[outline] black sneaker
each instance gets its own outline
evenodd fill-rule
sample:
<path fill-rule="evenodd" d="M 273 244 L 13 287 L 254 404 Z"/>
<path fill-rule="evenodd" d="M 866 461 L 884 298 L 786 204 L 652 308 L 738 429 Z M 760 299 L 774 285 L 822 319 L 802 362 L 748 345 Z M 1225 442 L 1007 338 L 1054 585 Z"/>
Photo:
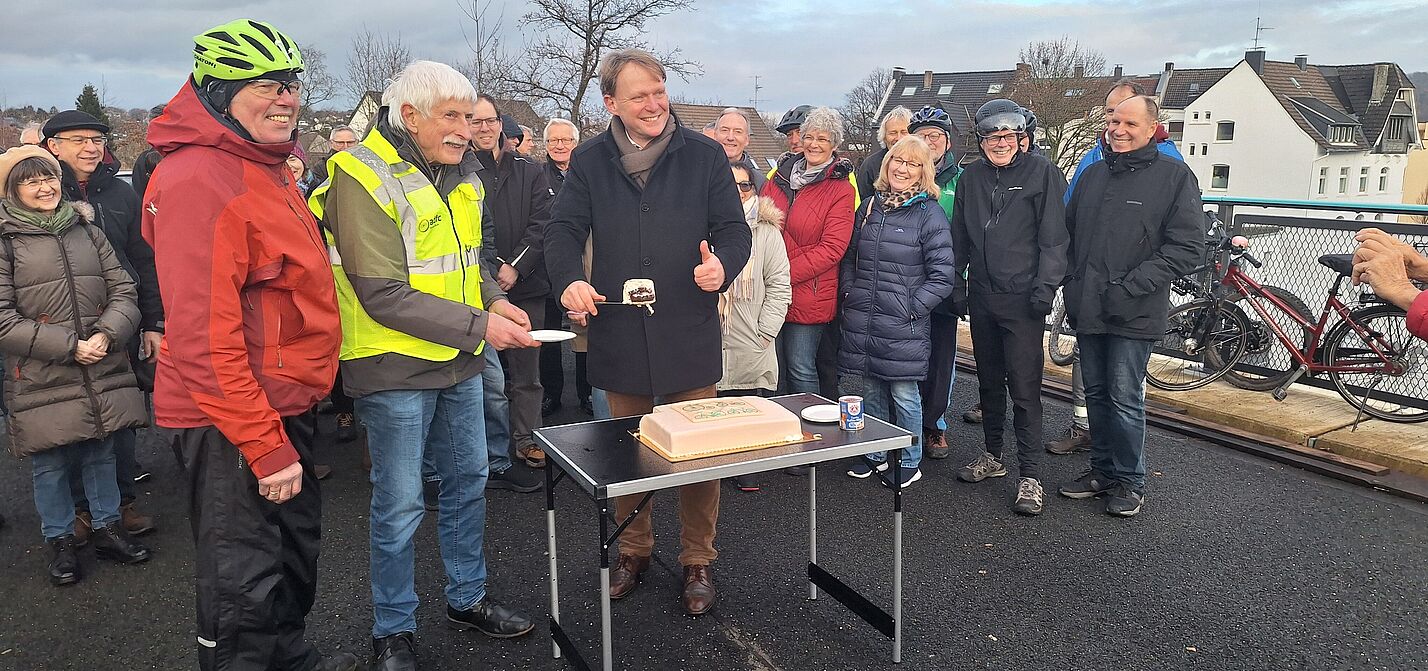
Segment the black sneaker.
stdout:
<path fill-rule="evenodd" d="M 859 479 L 864 479 L 869 477 L 875 472 L 883 472 L 888 470 L 889 466 L 886 461 L 880 462 L 873 461 L 864 456 L 860 456 L 846 472 L 848 476 Z"/>
<path fill-rule="evenodd" d="M 374 671 L 416 671 L 417 666 L 413 632 L 402 632 L 379 638 L 373 638 L 373 657 L 371 667 Z"/>
<path fill-rule="evenodd" d="M 121 564 L 136 564 L 148 561 L 151 555 L 150 550 L 142 544 L 134 540 L 117 524 L 111 524 L 105 527 L 94 530 L 91 536 L 91 541 L 97 558 L 111 560 Z"/>
<path fill-rule="evenodd" d="M 905 488 L 921 479 L 922 475 L 919 468 L 912 468 L 904 467 L 900 469 L 900 487 Z M 889 488 L 892 488 L 892 473 L 890 468 L 882 472 L 879 479 L 882 485 Z"/>
<path fill-rule="evenodd" d="M 357 421 L 354 413 L 348 412 L 339 412 L 336 416 L 336 438 L 338 442 L 351 442 L 357 439 Z"/>
<path fill-rule="evenodd" d="M 514 638 L 527 634 L 536 627 L 530 618 L 510 608 L 497 604 L 488 596 L 468 610 L 462 611 L 447 605 L 447 618 L 449 626 L 458 629 L 475 629 L 486 635 L 496 638 Z"/>
<path fill-rule="evenodd" d="M 1042 514 L 1044 503 L 1044 491 L 1038 479 L 1022 477 L 1018 481 L 1018 490 L 1012 508 L 1014 513 L 1031 516 Z"/>
<path fill-rule="evenodd" d="M 1105 493 L 1110 490 L 1114 482 L 1107 477 L 1094 471 L 1088 471 L 1075 480 L 1061 485 L 1058 490 L 1061 495 L 1073 499 L 1084 499 L 1093 498 Z"/>
<path fill-rule="evenodd" d="M 739 491 L 746 492 L 758 492 L 761 488 L 754 475 L 741 475 L 731 478 L 732 482 Z"/>
<path fill-rule="evenodd" d="M 529 493 L 539 491 L 543 485 L 542 478 L 539 473 L 522 467 L 512 466 L 503 471 L 489 473 L 486 489 L 503 489 L 521 493 Z"/>
<path fill-rule="evenodd" d="M 542 399 L 541 406 L 541 417 L 547 417 L 559 411 L 562 407 L 561 401 L 557 398 L 551 398 L 547 397 Z"/>
<path fill-rule="evenodd" d="M 423 503 L 426 511 L 435 512 L 439 510 L 440 480 L 424 480 L 422 484 Z"/>
<path fill-rule="evenodd" d="M 1106 511 L 1109 515 L 1124 517 L 1132 517 L 1138 514 L 1141 510 L 1144 498 L 1143 493 L 1135 490 L 1126 484 L 1117 482 L 1109 490 L 1106 501 Z"/>

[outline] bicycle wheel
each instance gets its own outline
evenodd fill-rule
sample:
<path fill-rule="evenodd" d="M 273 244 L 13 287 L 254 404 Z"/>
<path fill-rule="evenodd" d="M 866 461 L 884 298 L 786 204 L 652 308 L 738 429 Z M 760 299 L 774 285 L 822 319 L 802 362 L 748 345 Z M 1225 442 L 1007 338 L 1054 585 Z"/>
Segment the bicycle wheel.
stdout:
<path fill-rule="evenodd" d="M 1147 367 L 1147 380 L 1151 385 L 1164 390 L 1181 391 L 1202 387 L 1219 378 L 1243 355 L 1247 348 L 1249 326 L 1243 314 L 1236 306 L 1220 301 L 1195 301 L 1172 308 L 1168 316 L 1166 334 L 1153 348 Z M 1204 354 L 1212 348 L 1217 352 L 1213 361 Z M 1213 308 L 1214 314 L 1206 314 Z"/>
<path fill-rule="evenodd" d="M 1324 361 L 1336 366 L 1376 364 L 1382 362 L 1374 347 L 1383 352 L 1398 369 L 1396 373 L 1380 372 L 1329 372 L 1329 377 L 1338 392 L 1349 404 L 1373 417 L 1393 422 L 1410 423 L 1428 420 L 1428 357 L 1428 343 L 1412 335 L 1408 330 L 1405 312 L 1395 306 L 1380 303 L 1350 312 L 1349 321 L 1338 322 L 1325 340 Z M 1350 321 L 1358 324 L 1365 331 L 1361 333 L 1351 326 Z"/>
<path fill-rule="evenodd" d="M 1273 330 L 1254 309 L 1245 304 L 1251 299 L 1241 294 L 1230 302 L 1243 306 L 1241 310 L 1250 324 L 1249 337 L 1246 353 L 1236 365 L 1225 373 L 1225 380 L 1239 388 L 1257 391 L 1268 391 L 1276 389 L 1293 375 L 1298 363 L 1288 352 Z M 1310 329 L 1281 311 L 1267 301 L 1254 297 L 1289 339 L 1294 349 L 1302 352 L 1310 335 Z M 1310 310 L 1302 300 L 1287 290 L 1279 287 L 1264 285 L 1265 294 L 1274 296 L 1286 304 L 1301 316 L 1309 319 Z M 1213 358 L 1217 356 L 1216 350 L 1208 350 L 1206 355 Z"/>
<path fill-rule="evenodd" d="M 1048 355 L 1052 362 L 1059 366 L 1066 366 L 1071 364 L 1075 357 L 1075 341 L 1070 335 L 1074 333 L 1070 327 L 1067 318 L 1066 309 L 1062 290 L 1058 288 L 1049 319 L 1050 323 L 1050 330 L 1047 342 L 1047 349 Z"/>

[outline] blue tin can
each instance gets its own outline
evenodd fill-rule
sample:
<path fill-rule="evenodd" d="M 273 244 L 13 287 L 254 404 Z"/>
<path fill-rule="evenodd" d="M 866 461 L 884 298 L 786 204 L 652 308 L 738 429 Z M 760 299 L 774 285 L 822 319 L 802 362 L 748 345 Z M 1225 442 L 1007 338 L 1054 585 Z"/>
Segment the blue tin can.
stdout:
<path fill-rule="evenodd" d="M 840 420 L 840 429 L 847 431 L 855 431 L 862 430 L 865 425 L 865 419 L 863 407 L 863 397 L 854 395 L 847 395 L 839 398 Z"/>

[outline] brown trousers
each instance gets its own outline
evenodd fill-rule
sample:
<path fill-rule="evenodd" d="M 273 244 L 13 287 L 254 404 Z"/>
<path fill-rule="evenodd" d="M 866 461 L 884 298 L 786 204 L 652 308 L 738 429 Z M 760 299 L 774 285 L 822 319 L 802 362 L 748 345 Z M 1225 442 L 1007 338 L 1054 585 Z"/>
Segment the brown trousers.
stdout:
<path fill-rule="evenodd" d="M 681 565 L 709 565 L 716 559 L 718 554 L 714 547 L 720 495 L 720 480 L 679 487 L 679 498 L 681 529 L 681 553 L 678 559 Z M 657 401 L 662 404 L 690 400 L 716 397 L 716 389 L 713 385 L 657 397 L 606 392 L 612 417 L 623 417 L 650 413 Z M 651 556 L 654 548 L 654 538 L 651 518 L 652 500 L 620 537 L 619 548 L 620 553 L 640 556 Z M 617 519 L 622 520 L 632 512 L 643 498 L 643 494 L 621 496 L 615 499 Z"/>

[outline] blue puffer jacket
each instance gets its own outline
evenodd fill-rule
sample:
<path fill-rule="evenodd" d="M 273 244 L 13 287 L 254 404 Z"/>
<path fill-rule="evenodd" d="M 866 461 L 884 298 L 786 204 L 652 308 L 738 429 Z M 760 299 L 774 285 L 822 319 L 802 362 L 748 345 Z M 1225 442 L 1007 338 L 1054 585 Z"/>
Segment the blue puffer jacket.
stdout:
<path fill-rule="evenodd" d="M 843 291 L 841 322 L 842 340 L 838 357 L 840 374 L 865 376 L 888 381 L 920 381 L 926 377 L 930 352 L 930 312 L 953 292 L 954 256 L 949 224 L 938 202 L 922 193 L 892 211 L 885 210 L 881 193 L 859 208 L 849 249 L 840 267 L 840 287 Z"/>

